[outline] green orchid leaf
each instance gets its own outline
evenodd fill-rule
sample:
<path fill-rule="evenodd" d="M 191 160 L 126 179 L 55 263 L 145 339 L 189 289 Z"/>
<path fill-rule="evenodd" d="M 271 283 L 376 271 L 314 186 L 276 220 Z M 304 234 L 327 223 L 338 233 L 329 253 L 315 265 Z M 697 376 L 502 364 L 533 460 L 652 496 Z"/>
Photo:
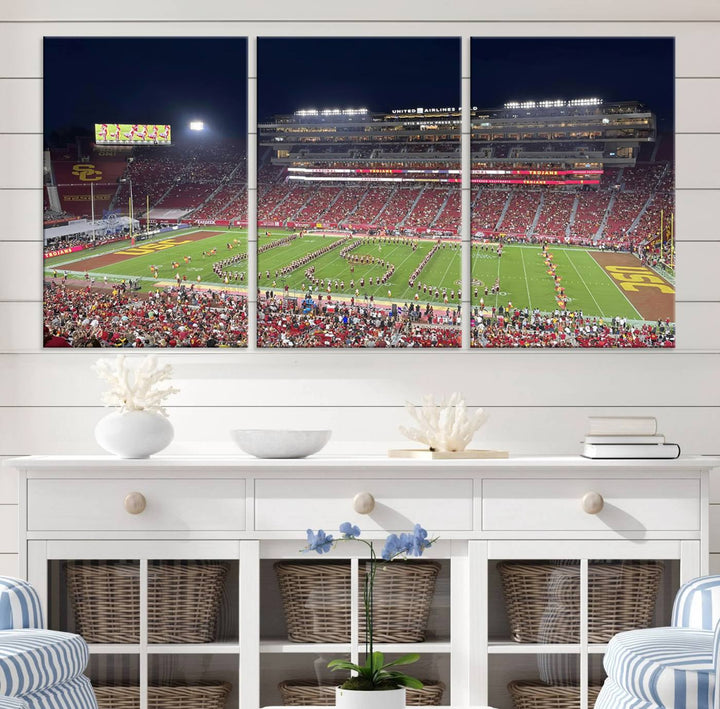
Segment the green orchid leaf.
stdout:
<path fill-rule="evenodd" d="M 384 665 L 385 668 L 395 666 L 411 664 L 418 661 L 420 659 L 420 655 L 416 653 L 411 653 L 403 656 Z"/>
<path fill-rule="evenodd" d="M 363 668 L 351 662 L 339 659 L 335 659 L 328 663 L 327 667 L 334 671 L 340 669 L 362 672 Z"/>
<path fill-rule="evenodd" d="M 394 671 L 385 673 L 386 675 L 385 679 L 398 683 L 407 687 L 420 689 L 424 686 L 421 681 L 417 679 L 404 674 L 404 673 Z"/>

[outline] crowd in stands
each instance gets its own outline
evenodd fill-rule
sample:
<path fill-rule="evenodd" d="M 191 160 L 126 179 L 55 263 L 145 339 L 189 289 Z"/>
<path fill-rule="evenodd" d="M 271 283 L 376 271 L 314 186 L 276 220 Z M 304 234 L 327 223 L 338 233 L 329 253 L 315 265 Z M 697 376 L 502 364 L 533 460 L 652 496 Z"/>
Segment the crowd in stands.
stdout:
<path fill-rule="evenodd" d="M 611 194 L 607 192 L 583 191 L 577 195 L 577 206 L 574 220 L 572 225 L 571 232 L 578 237 L 592 240 L 595 236 L 599 228 L 602 223 L 611 199 Z"/>
<path fill-rule="evenodd" d="M 322 216 L 322 221 L 331 224 L 336 224 L 343 220 L 351 222 L 354 217 L 355 210 L 365 195 L 367 188 L 360 186 L 352 186 L 339 191 L 337 198 Z"/>
<path fill-rule="evenodd" d="M 423 230 L 433 226 L 440 212 L 449 196 L 449 189 L 437 188 L 428 188 L 426 187 L 406 218 L 403 225 L 406 230 Z"/>
<path fill-rule="evenodd" d="M 197 290 L 191 285 L 159 289 L 146 294 L 132 292 L 119 285 L 111 289 L 72 288 L 60 283 L 46 283 L 44 331 L 46 347 L 241 347 L 247 343 L 247 301 L 245 296 L 220 290 Z M 268 292 L 258 298 L 258 345 L 262 347 L 460 347 L 461 339 L 458 308 L 435 309 L 427 305 L 403 305 L 395 315 L 389 307 L 376 305 L 371 301 L 344 303 L 321 299 L 290 299 Z M 584 316 L 581 312 L 556 311 L 552 313 L 500 307 L 482 312 L 475 308 L 472 326 L 472 345 L 476 347 L 673 347 L 675 338 L 674 326 L 666 321 L 637 325 L 618 317 L 608 320 Z"/>
<path fill-rule="evenodd" d="M 152 207 L 194 209 L 201 206 L 222 183 L 233 183 L 242 188 L 247 180 L 244 148 L 240 143 L 225 142 L 194 147 L 169 146 L 160 148 L 134 147 L 132 159 L 128 164 L 117 192 L 113 200 L 113 205 L 122 209 L 128 204 L 131 181 L 136 213 L 144 213 L 147 199 Z"/>
<path fill-rule="evenodd" d="M 504 190 L 480 189 L 475 192 L 472 204 L 472 232 L 476 233 L 481 230 L 494 230 L 501 215 L 510 194 Z"/>
<path fill-rule="evenodd" d="M 552 313 L 542 313 L 538 310 L 493 308 L 491 312 L 482 313 L 475 308 L 471 334 L 472 347 L 553 348 L 575 347 L 590 348 L 621 347 L 625 348 L 674 347 L 675 339 L 675 326 L 667 321 L 659 321 L 654 324 L 634 324 L 623 318 L 616 317 L 608 320 L 584 316 L 582 312 L 556 311 Z"/>
<path fill-rule="evenodd" d="M 388 202 L 392 195 L 393 188 L 382 186 L 383 187 L 369 186 L 360 200 L 356 209 L 349 217 L 349 221 L 354 224 L 373 224 L 383 208 Z"/>
<path fill-rule="evenodd" d="M 461 216 L 461 195 L 460 188 L 450 188 L 447 200 L 444 207 L 437 217 L 435 221 L 431 226 L 435 233 L 448 234 L 453 234 L 457 232 L 457 226 L 460 222 Z"/>
<path fill-rule="evenodd" d="M 391 229 L 397 226 L 403 226 L 403 222 L 421 193 L 422 187 L 403 187 L 397 189 L 385 206 L 384 211 L 377 217 L 379 225 L 387 229 Z"/>
<path fill-rule="evenodd" d="M 541 193 L 538 191 L 514 191 L 508 205 L 504 216 L 502 220 L 496 228 L 504 232 L 514 234 L 520 233 L 523 234 L 530 232 L 534 222 L 540 203 Z"/>
<path fill-rule="evenodd" d="M 335 186 L 327 186 L 314 192 L 292 219 L 301 223 L 317 223 L 340 193 L 342 188 Z"/>
<path fill-rule="evenodd" d="M 192 213 L 192 218 L 202 220 L 230 219 L 240 215 L 236 214 L 241 211 L 240 205 L 241 201 L 246 202 L 246 191 L 244 185 L 232 184 L 225 184 L 214 194 L 199 208 Z"/>
<path fill-rule="evenodd" d="M 546 191 L 543 195 L 541 209 L 537 223 L 534 230 L 537 233 L 543 235 L 565 237 L 572 213 L 573 207 L 575 203 L 575 195 L 562 192 L 554 192 Z"/>
<path fill-rule="evenodd" d="M 671 163 L 673 143 L 663 138 L 656 147 L 642 145 L 641 160 L 633 167 L 606 167 L 597 187 L 557 187 L 490 185 L 473 189 L 472 232 L 494 231 L 513 234 L 556 236 L 634 248 L 659 232 L 659 212 L 672 211 L 673 172 Z M 258 173 L 258 218 L 260 222 L 305 225 L 320 223 L 329 227 L 355 225 L 395 232 L 437 235 L 457 233 L 460 217 L 460 192 L 456 186 L 411 183 L 395 185 L 290 182 L 286 167 L 271 163 L 268 150 L 260 156 L 261 166 Z M 152 207 L 188 209 L 190 218 L 200 220 L 243 220 L 247 217 L 246 162 L 242 145 L 219 144 L 193 148 L 135 148 L 124 177 L 132 179 L 136 214 L 141 216 L 148 196 Z M 327 147 L 307 145 L 301 149 L 306 158 L 316 147 L 323 156 L 321 167 L 348 167 L 355 158 L 359 167 L 385 169 L 394 167 L 434 169 L 457 168 L 457 161 L 390 158 L 391 153 L 452 155 L 457 148 L 456 143 L 423 141 L 395 144 L 378 141 L 372 144 Z M 526 161 L 525 167 L 540 169 L 544 163 L 537 159 L 538 147 L 528 144 L 499 143 L 483 147 L 475 156 L 485 155 L 483 167 L 509 166 Z M 126 206 L 129 195 L 129 179 L 119 185 L 112 206 Z M 582 153 L 582 146 L 568 141 L 569 154 Z M 564 145 L 553 144 L 553 151 L 559 155 Z M 558 168 L 557 162 L 548 161 L 547 168 Z M 532 162 L 522 156 L 530 150 Z"/>
<path fill-rule="evenodd" d="M 271 293 L 259 298 L 258 311 L 258 347 L 281 347 L 387 348 L 426 347 L 460 347 L 461 341 L 457 310 L 447 310 L 441 314 L 428 307 L 414 306 L 411 314 L 407 306 L 402 316 L 394 316 L 390 309 L 367 302 L 336 303 L 321 300 L 313 301 L 297 299 L 290 303 Z"/>
<path fill-rule="evenodd" d="M 221 290 L 196 290 L 193 285 L 159 289 L 146 294 L 132 292 L 123 285 L 116 285 L 112 289 L 72 288 L 60 283 L 50 282 L 45 285 L 44 329 L 46 346 L 63 347 L 211 347 L 218 346 L 241 347 L 247 344 L 247 300 L 245 296 L 227 293 Z"/>

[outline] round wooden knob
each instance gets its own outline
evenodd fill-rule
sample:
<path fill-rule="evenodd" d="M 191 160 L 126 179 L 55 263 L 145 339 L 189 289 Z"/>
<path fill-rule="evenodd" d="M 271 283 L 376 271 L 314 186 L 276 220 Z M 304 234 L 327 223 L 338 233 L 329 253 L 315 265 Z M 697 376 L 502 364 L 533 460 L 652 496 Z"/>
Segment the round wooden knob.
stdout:
<path fill-rule="evenodd" d="M 589 491 L 583 496 L 581 504 L 584 511 L 589 514 L 597 514 L 604 508 L 604 500 L 601 494 L 593 491 Z"/>
<path fill-rule="evenodd" d="M 142 513 L 146 507 L 146 498 L 141 492 L 131 492 L 124 498 L 124 506 L 127 512 L 134 515 Z"/>
<path fill-rule="evenodd" d="M 372 494 L 366 492 L 362 492 L 355 495 L 353 499 L 353 509 L 359 514 L 368 514 L 372 512 L 375 506 L 375 500 Z"/>

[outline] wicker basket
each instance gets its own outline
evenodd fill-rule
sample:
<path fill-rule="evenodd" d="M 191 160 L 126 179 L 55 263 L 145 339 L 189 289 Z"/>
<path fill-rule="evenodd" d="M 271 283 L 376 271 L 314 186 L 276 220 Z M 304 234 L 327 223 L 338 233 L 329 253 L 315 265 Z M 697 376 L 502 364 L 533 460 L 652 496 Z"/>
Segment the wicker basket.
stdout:
<path fill-rule="evenodd" d="M 580 566 L 576 561 L 564 564 L 547 562 L 500 562 L 497 567 L 501 575 L 506 607 L 512 638 L 519 642 L 566 643 L 579 642 L 580 616 Z M 649 627 L 652 623 L 658 590 L 663 571 L 663 563 L 654 561 L 593 562 L 589 563 L 588 642 L 604 643 L 617 633 L 624 630 Z"/>
<path fill-rule="evenodd" d="M 310 705 L 315 706 L 335 706 L 335 684 L 319 684 L 314 680 L 291 680 L 281 682 L 278 686 L 282 699 L 283 705 L 292 706 Z M 433 706 L 440 705 L 445 686 L 442 682 L 430 680 L 422 680 L 424 687 L 420 689 L 406 689 L 406 706 Z"/>
<path fill-rule="evenodd" d="M 224 682 L 204 682 L 191 685 L 161 685 L 148 687 L 148 709 L 224 709 L 227 698 L 232 688 L 231 684 Z M 140 688 L 136 686 L 93 686 L 99 709 L 140 709 Z"/>
<path fill-rule="evenodd" d="M 282 598 L 289 640 L 295 642 L 350 642 L 350 565 L 346 563 L 317 563 L 277 562 L 275 567 Z M 375 580 L 373 624 L 375 642 L 424 642 L 429 614 L 440 564 L 433 561 L 395 561 L 379 565 Z M 360 586 L 367 570 L 362 564 L 360 571 Z M 365 641 L 364 628 L 360 628 L 360 640 Z"/>
<path fill-rule="evenodd" d="M 167 562 L 151 562 L 148 566 L 148 643 L 206 643 L 215 641 L 218 614 L 229 564 L 211 561 L 189 561 Z M 139 565 L 129 562 L 68 562 L 67 567 L 67 578 L 79 632 L 87 642 L 102 643 L 139 643 Z"/>
<path fill-rule="evenodd" d="M 513 681 L 508 684 L 508 690 L 511 695 L 515 709 L 578 709 L 580 705 L 580 687 L 575 685 L 550 685 L 537 681 Z M 593 709 L 602 685 L 589 685 L 588 690 L 588 709 Z"/>

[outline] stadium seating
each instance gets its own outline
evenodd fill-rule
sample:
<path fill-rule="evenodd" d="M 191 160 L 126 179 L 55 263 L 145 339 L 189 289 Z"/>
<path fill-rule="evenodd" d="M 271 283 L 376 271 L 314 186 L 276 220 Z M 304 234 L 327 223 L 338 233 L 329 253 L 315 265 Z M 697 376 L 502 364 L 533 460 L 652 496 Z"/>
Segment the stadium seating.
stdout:
<path fill-rule="evenodd" d="M 336 226 L 342 222 L 351 222 L 354 217 L 354 212 L 367 192 L 367 188 L 363 186 L 351 186 L 342 188 L 336 200 L 327 210 L 322 217 L 322 223 L 332 226 Z"/>
<path fill-rule="evenodd" d="M 213 190 L 212 184 L 196 183 L 189 183 L 185 182 L 174 186 L 153 206 L 158 207 L 172 209 L 177 208 L 191 210 L 195 205 L 200 204 L 206 200 Z"/>
<path fill-rule="evenodd" d="M 448 199 L 441 211 L 432 227 L 433 231 L 439 233 L 447 233 L 454 234 L 459 233 L 461 222 L 461 193 L 459 187 L 452 187 L 448 189 Z"/>
<path fill-rule="evenodd" d="M 574 222 L 571 231 L 577 238 L 592 240 L 595 236 L 603 221 L 612 195 L 608 192 L 586 191 L 578 193 L 578 203 Z"/>
<path fill-rule="evenodd" d="M 567 228 L 577 196 L 572 193 L 546 191 L 543 196 L 542 209 L 534 231 L 535 236 L 548 236 L 565 237 Z"/>
<path fill-rule="evenodd" d="M 606 225 L 602 236 L 605 241 L 611 242 L 617 242 L 624 239 L 628 230 L 644 205 L 647 201 L 648 197 L 644 194 L 622 192 L 617 194 L 609 212 Z"/>
<path fill-rule="evenodd" d="M 530 191 L 526 192 L 518 191 L 513 193 L 512 198 L 503 219 L 499 224 L 497 228 L 504 233 L 515 234 L 529 234 L 537 213 L 538 208 L 540 204 L 540 193 L 537 191 Z"/>
<path fill-rule="evenodd" d="M 192 218 L 201 220 L 210 219 L 224 219 L 235 216 L 234 212 L 239 211 L 238 201 L 242 193 L 243 200 L 245 195 L 245 186 L 234 183 L 225 185 L 199 208 L 192 213 Z"/>
<path fill-rule="evenodd" d="M 439 215 L 440 211 L 448 197 L 448 192 L 447 188 L 430 188 L 426 187 L 415 205 L 407 216 L 404 221 L 404 228 L 409 231 L 424 232 L 428 230 L 434 223 Z"/>
<path fill-rule="evenodd" d="M 379 225 L 389 230 L 393 229 L 400 225 L 407 216 L 416 200 L 421 194 L 422 188 L 417 187 L 403 188 L 397 189 L 383 211 L 378 218 Z"/>
<path fill-rule="evenodd" d="M 258 203 L 258 220 L 261 222 L 270 220 L 273 213 L 278 207 L 282 207 L 282 215 L 287 213 L 282 204 L 292 190 L 292 186 L 285 184 L 273 184 L 259 196 Z"/>
<path fill-rule="evenodd" d="M 473 201 L 472 206 L 472 229 L 473 235 L 479 231 L 484 230 L 494 231 L 510 194 L 508 190 L 495 190 L 488 188 L 482 188 L 478 192 Z"/>
<path fill-rule="evenodd" d="M 342 188 L 334 186 L 317 188 L 305 204 L 294 217 L 294 221 L 304 224 L 314 224 L 321 221 L 324 214 L 333 202 L 339 195 Z"/>
<path fill-rule="evenodd" d="M 674 172 L 670 162 L 675 151 L 672 137 L 660 136 L 658 143 L 644 145 L 640 153 L 642 160 L 632 167 L 606 167 L 597 187 L 568 189 L 533 185 L 473 187 L 472 233 L 512 234 L 516 238 L 548 238 L 632 248 L 654 237 L 659 232 L 659 214 L 673 211 Z M 347 225 L 357 229 L 403 230 L 407 233 L 455 234 L 460 224 L 460 192 L 456 187 L 427 184 L 329 183 L 295 182 L 288 180 L 287 166 L 270 161 L 271 149 L 261 150 L 258 174 L 258 218 L 261 223 L 289 223 L 306 226 L 321 223 L 331 227 Z M 123 180 L 115 188 L 110 206 L 126 214 L 132 179 L 135 215 L 142 216 L 148 198 L 152 208 L 186 210 L 191 218 L 200 221 L 245 219 L 247 214 L 245 147 L 233 144 L 209 144 L 202 147 L 135 147 L 130 160 L 100 157 L 113 175 L 124 165 Z M 331 148 L 301 143 L 290 150 L 303 164 L 330 167 L 457 169 L 457 143 L 425 140 L 408 143 L 378 140 L 372 143 Z M 501 142 L 474 147 L 484 169 L 520 167 L 536 169 L 557 169 L 557 162 L 539 159 L 537 144 Z M 72 146 L 67 149 L 53 149 L 51 156 L 60 177 L 74 165 Z M 554 143 L 554 151 L 568 150 L 576 154 L 593 148 L 568 141 Z M 86 214 L 89 206 L 85 197 L 77 197 L 73 214 Z M 427 154 L 428 160 L 411 157 Z"/>
<path fill-rule="evenodd" d="M 290 185 L 290 189 L 283 201 L 274 210 L 270 211 L 269 218 L 283 222 L 288 221 L 293 221 L 296 215 L 311 198 L 318 188 L 313 185 L 303 184 L 298 185 Z"/>
<path fill-rule="evenodd" d="M 392 192 L 392 188 L 371 186 L 367 190 L 356 210 L 351 216 L 350 220 L 352 224 L 375 224 L 377 216 L 386 204 Z"/>

